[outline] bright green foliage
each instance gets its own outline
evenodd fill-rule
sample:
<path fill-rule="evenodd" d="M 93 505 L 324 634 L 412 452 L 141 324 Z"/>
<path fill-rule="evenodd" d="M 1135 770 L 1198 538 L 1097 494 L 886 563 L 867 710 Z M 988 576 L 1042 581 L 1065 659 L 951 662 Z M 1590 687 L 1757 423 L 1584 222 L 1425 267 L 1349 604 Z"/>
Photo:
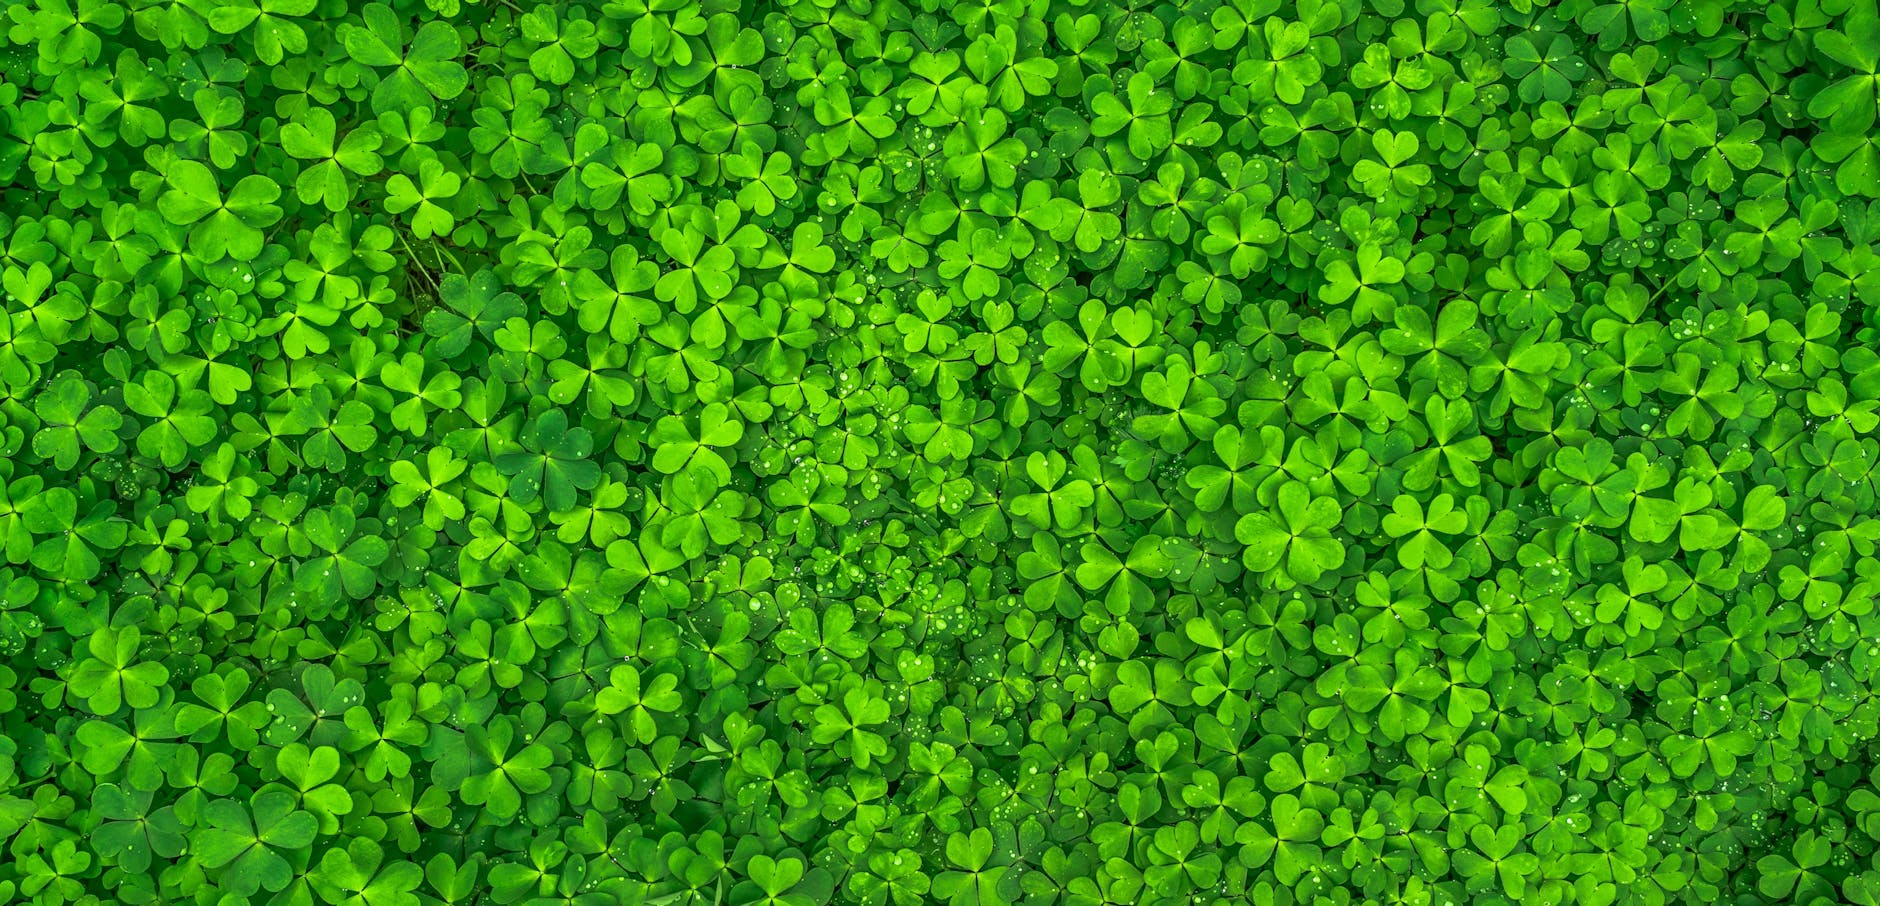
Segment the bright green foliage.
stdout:
<path fill-rule="evenodd" d="M 168 906 L 1011 906 L 1880 904 L 1880 12 L 1874 0 L 134 0 L 0 0 L 0 904 Z"/>

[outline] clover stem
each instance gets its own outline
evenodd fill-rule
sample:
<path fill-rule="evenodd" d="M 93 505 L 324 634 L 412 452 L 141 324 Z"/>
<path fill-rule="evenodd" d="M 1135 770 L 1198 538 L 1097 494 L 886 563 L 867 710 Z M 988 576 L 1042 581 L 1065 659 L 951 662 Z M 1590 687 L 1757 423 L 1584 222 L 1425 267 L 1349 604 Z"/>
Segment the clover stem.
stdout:
<path fill-rule="evenodd" d="M 434 293 L 439 291 L 440 287 L 436 281 L 422 265 L 421 258 L 409 244 L 403 233 L 399 231 L 397 235 L 400 243 L 406 251 L 411 261 L 418 265 L 417 272 L 423 276 L 426 282 Z"/>
<path fill-rule="evenodd" d="M 438 261 L 440 270 L 446 270 L 444 260 L 447 256 L 451 264 L 455 266 L 457 272 L 461 273 L 465 271 L 464 267 L 454 254 L 443 243 L 433 240 L 432 247 Z"/>

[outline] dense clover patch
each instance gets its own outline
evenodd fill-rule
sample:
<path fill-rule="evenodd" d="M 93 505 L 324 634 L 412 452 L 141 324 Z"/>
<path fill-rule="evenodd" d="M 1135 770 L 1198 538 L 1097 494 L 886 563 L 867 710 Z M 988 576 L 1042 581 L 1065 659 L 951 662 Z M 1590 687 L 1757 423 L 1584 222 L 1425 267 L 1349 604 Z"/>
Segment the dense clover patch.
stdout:
<path fill-rule="evenodd" d="M 312 906 L 789 904 L 1880 904 L 1880 477 L 1880 18 L 1873 0 L 788 0 L 374 0 L 0 0 L 0 902 Z"/>

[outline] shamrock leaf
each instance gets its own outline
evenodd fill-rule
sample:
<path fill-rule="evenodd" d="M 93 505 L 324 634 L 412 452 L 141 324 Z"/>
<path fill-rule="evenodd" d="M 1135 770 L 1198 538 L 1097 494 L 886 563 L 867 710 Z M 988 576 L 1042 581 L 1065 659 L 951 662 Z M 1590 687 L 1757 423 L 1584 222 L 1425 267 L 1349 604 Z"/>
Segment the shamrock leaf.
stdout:
<path fill-rule="evenodd" d="M 463 52 L 463 45 L 455 29 L 443 21 L 429 21 L 408 36 L 405 21 L 387 5 L 372 2 L 362 9 L 364 25 L 345 24 L 338 35 L 349 58 L 373 70 L 390 69 L 379 76 L 371 98 L 374 112 L 403 112 L 457 97 L 468 85 L 467 69 L 455 59 Z"/>
<path fill-rule="evenodd" d="M 1301 482 L 1287 482 L 1278 489 L 1276 511 L 1250 513 L 1240 518 L 1235 528 L 1235 536 L 1245 547 L 1243 560 L 1248 569 L 1267 575 L 1280 587 L 1317 582 L 1322 575 L 1343 565 L 1346 557 L 1345 547 L 1331 532 L 1339 525 L 1340 516 L 1337 502 L 1327 497 L 1314 497 Z"/>
<path fill-rule="evenodd" d="M 260 254 L 266 240 L 264 229 L 277 223 L 283 216 L 283 209 L 273 204 L 282 193 L 273 179 L 257 175 L 244 176 L 224 197 L 215 174 L 206 166 L 196 161 L 180 160 L 169 167 L 165 175 L 166 190 L 158 199 L 157 208 L 168 222 L 180 226 L 189 226 L 189 246 L 192 253 L 212 263 L 226 257 L 244 261 L 252 260 Z"/>
<path fill-rule="evenodd" d="M 204 812 L 204 823 L 190 835 L 191 850 L 216 881 L 238 896 L 249 896 L 261 890 L 281 891 L 293 880 L 293 868 L 283 854 L 310 844 L 316 835 L 317 823 L 313 815 L 296 809 L 292 794 L 279 789 L 257 793 L 246 806 L 237 800 L 222 799 L 209 802 Z"/>

